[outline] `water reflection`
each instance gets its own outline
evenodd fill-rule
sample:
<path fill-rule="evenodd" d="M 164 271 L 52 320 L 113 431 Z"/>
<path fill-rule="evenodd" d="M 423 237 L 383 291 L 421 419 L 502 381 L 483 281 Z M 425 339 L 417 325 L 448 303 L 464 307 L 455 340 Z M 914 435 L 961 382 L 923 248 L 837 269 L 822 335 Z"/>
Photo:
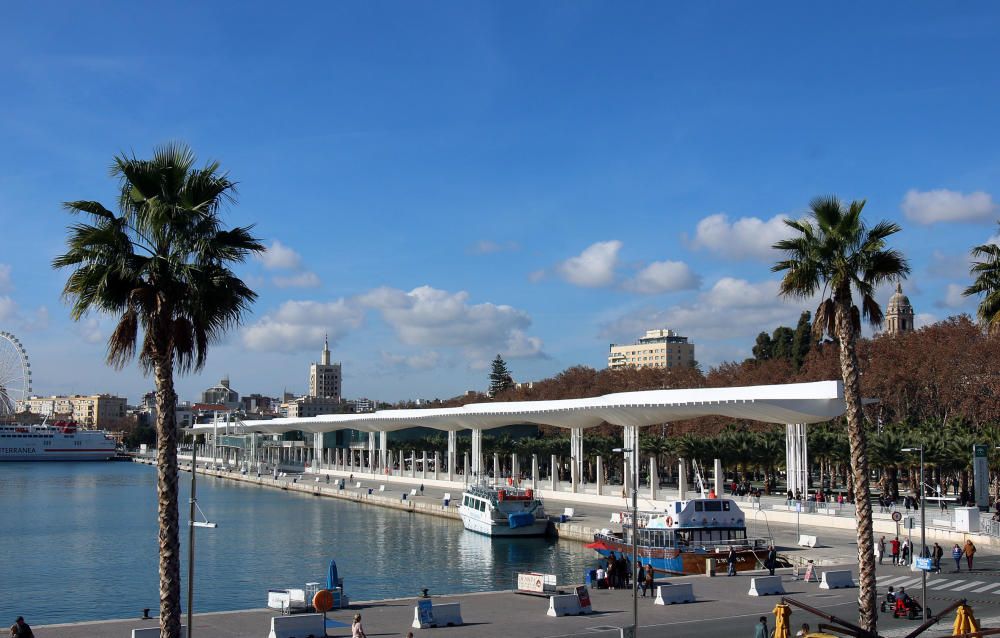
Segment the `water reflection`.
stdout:
<path fill-rule="evenodd" d="M 467 531 L 457 521 L 207 478 L 199 481 L 199 504 L 220 528 L 197 530 L 195 606 L 198 612 L 263 607 L 268 587 L 301 586 L 308 581 L 324 581 L 327 562 L 335 557 L 352 600 L 364 600 L 416 596 L 423 586 L 438 594 L 511 588 L 516 571 L 538 571 L 557 574 L 560 582 L 580 581 L 584 568 L 593 562 L 594 554 L 579 544 L 543 539 L 493 539 Z M 118 463 L 96 464 L 20 464 L 0 464 L 0 510 L 8 514 L 0 518 L 0 556 L 16 558 L 17 578 L 0 579 L 0 618 L 23 614 L 36 624 L 135 616 L 142 608 L 158 606 L 155 470 L 147 466 Z M 180 503 L 188 502 L 189 475 L 182 475 Z M 187 561 L 187 525 L 182 529 L 182 560 Z M 182 507 L 181 520 L 186 523 L 187 511 Z"/>

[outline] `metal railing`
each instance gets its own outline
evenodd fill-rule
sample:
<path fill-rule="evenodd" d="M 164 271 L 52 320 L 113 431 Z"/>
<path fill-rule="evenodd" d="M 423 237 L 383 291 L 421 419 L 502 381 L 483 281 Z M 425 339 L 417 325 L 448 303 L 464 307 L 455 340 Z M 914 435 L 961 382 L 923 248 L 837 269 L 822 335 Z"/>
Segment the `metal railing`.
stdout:
<path fill-rule="evenodd" d="M 981 522 L 981 532 L 984 534 L 996 537 L 1000 537 L 1000 521 L 989 519 L 983 519 Z"/>

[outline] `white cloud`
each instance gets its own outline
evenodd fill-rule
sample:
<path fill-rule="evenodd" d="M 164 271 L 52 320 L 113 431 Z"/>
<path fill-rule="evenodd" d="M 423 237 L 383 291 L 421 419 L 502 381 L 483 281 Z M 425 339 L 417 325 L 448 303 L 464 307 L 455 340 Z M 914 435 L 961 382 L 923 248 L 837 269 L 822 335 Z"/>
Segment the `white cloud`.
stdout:
<path fill-rule="evenodd" d="M 501 243 L 490 240 L 481 240 L 466 249 L 468 253 L 478 255 L 491 254 L 503 252 L 515 252 L 520 250 L 520 245 L 516 242 L 510 241 Z"/>
<path fill-rule="evenodd" d="M 546 274 L 545 270 L 537 270 L 531 272 L 528 276 L 528 280 L 532 283 L 536 283 L 543 280 L 545 278 Z"/>
<path fill-rule="evenodd" d="M 96 344 L 103 341 L 104 337 L 99 320 L 93 317 L 91 317 L 77 323 L 76 332 L 85 343 L 92 344 Z"/>
<path fill-rule="evenodd" d="M 419 370 L 424 370 L 433 368 L 438 365 L 441 358 L 439 353 L 434 351 L 430 351 L 409 355 L 400 355 L 382 351 L 381 356 L 383 362 L 392 366 L 403 367 Z"/>
<path fill-rule="evenodd" d="M 258 258 L 267 270 L 296 270 L 302 267 L 302 260 L 300 254 L 283 244 L 278 240 L 274 240 Z"/>
<path fill-rule="evenodd" d="M 781 255 L 771 247 L 778 241 L 792 236 L 795 232 L 785 224 L 786 215 L 776 215 L 766 221 L 756 217 L 744 217 L 731 222 L 726 214 L 720 213 L 703 218 L 697 225 L 695 236 L 690 245 L 696 249 L 703 248 L 727 259 L 740 260 L 748 259 L 769 261 L 777 259 Z"/>
<path fill-rule="evenodd" d="M 696 289 L 700 286 L 701 279 L 685 262 L 671 261 L 661 261 L 651 263 L 637 273 L 635 277 L 625 282 L 624 287 L 628 290 L 642 294 L 655 294 L 685 290 Z"/>
<path fill-rule="evenodd" d="M 556 266 L 556 272 L 567 282 L 577 286 L 586 287 L 600 287 L 612 285 L 615 280 L 615 270 L 618 264 L 618 253 L 622 246 L 622 242 L 617 240 L 594 243 L 584 250 L 580 255 L 567 259 Z"/>
<path fill-rule="evenodd" d="M 461 291 L 453 293 L 423 285 L 408 292 L 390 288 L 375 289 L 358 299 L 366 306 L 379 311 L 386 322 L 392 326 L 401 342 L 410 345 L 430 347 L 455 346 L 473 350 L 484 348 L 491 350 L 508 344 L 518 333 L 531 325 L 531 317 L 526 313 L 507 305 L 497 305 L 490 303 L 468 304 L 468 292 Z M 539 340 L 531 355 L 536 357 L 542 349 Z"/>
<path fill-rule="evenodd" d="M 952 279 L 968 276 L 970 265 L 970 260 L 968 254 L 962 255 L 951 255 L 937 249 L 932 252 L 927 269 L 928 274 L 937 277 Z"/>
<path fill-rule="evenodd" d="M 272 283 L 279 288 L 311 288 L 318 287 L 322 284 L 319 278 L 313 271 L 306 271 L 288 276 L 276 276 L 272 277 Z"/>
<path fill-rule="evenodd" d="M 937 322 L 938 320 L 935 315 L 928 313 L 916 313 L 914 317 L 914 328 L 919 329 L 931 325 Z"/>
<path fill-rule="evenodd" d="M 779 325 L 794 327 L 802 310 L 815 311 L 818 299 L 797 300 L 778 297 L 779 284 L 777 280 L 767 280 L 754 283 L 741 279 L 726 277 L 719 280 L 708 290 L 699 294 L 693 302 L 664 309 L 652 307 L 638 309 L 603 325 L 599 335 L 610 340 L 622 342 L 634 339 L 649 329 L 668 328 L 688 337 L 695 343 L 717 340 L 739 339 L 752 346 L 753 336 L 763 330 L 770 332 Z"/>
<path fill-rule="evenodd" d="M 342 298 L 329 302 L 303 301 L 288 301 L 243 331 L 243 344 L 251 350 L 292 352 L 316 348 L 327 331 L 334 343 L 363 324 L 366 311 L 376 311 L 393 330 L 402 344 L 426 348 L 451 347 L 460 349 L 466 360 L 477 362 L 488 354 L 491 359 L 498 351 L 511 358 L 544 357 L 541 339 L 524 334 L 532 321 L 528 314 L 511 306 L 488 303 L 469 304 L 467 291 L 450 292 L 423 285 L 408 292 L 390 287 L 377 288 L 356 297 Z M 429 363 L 431 354 L 419 355 L 385 355 L 389 357 L 404 357 L 411 368 L 418 362 Z"/>
<path fill-rule="evenodd" d="M 951 283 L 946 286 L 944 299 L 938 305 L 953 309 L 962 307 L 968 304 L 970 299 L 962 294 L 966 287 L 959 284 Z"/>
<path fill-rule="evenodd" d="M 364 317 L 363 309 L 349 300 L 339 299 L 331 302 L 291 301 L 284 302 L 275 313 L 269 314 L 243 331 L 243 343 L 248 349 L 261 351 L 295 352 L 319 348 L 326 334 L 334 342 L 362 325 Z"/>
<path fill-rule="evenodd" d="M 10 296 L 0 296 L 0 321 L 7 321 L 12 320 L 19 315 L 17 303 Z"/>
<path fill-rule="evenodd" d="M 927 225 L 939 222 L 985 222 L 992 221 L 1000 209 L 994 201 L 989 193 L 978 191 L 966 195 L 960 192 L 942 189 L 921 192 L 911 188 L 905 195 L 901 207 L 907 218 L 920 224 Z"/>
<path fill-rule="evenodd" d="M 7 293 L 13 291 L 14 287 L 11 277 L 11 266 L 9 265 L 0 263 L 0 293 Z"/>

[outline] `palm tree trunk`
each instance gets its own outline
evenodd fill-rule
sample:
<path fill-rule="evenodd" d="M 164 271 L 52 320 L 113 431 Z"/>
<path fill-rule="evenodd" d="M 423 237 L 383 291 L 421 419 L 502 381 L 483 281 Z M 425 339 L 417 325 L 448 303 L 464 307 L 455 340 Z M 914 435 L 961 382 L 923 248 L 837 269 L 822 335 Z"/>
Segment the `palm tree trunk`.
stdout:
<path fill-rule="evenodd" d="M 843 380 L 848 433 L 857 517 L 857 540 L 859 564 L 859 625 L 874 636 L 877 629 L 876 584 L 872 510 L 870 498 L 869 472 L 865 436 L 862 419 L 862 407 L 857 357 L 855 348 L 856 336 L 851 316 L 850 292 L 841 290 L 835 295 L 836 311 L 836 326 L 839 342 L 839 355 Z"/>
<path fill-rule="evenodd" d="M 156 388 L 157 425 L 157 486 L 159 533 L 160 630 L 160 635 L 165 638 L 180 638 L 181 630 L 180 561 L 176 408 L 176 394 L 174 390 L 172 352 L 155 361 L 154 371 Z"/>

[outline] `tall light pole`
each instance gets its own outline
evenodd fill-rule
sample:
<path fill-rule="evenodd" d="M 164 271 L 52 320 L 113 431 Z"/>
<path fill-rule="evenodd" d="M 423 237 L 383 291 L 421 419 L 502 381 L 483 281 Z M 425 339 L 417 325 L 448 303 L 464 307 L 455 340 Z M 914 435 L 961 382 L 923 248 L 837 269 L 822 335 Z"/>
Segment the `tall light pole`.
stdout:
<path fill-rule="evenodd" d="M 638 504 L 637 500 L 639 475 L 638 460 L 638 451 L 637 446 L 630 448 L 614 448 L 613 452 L 631 453 L 631 462 L 633 471 L 632 484 L 632 526 L 631 537 L 632 553 L 631 574 L 633 589 L 633 620 L 632 634 L 633 638 L 638 637 L 638 622 L 637 618 L 638 602 L 638 576 L 636 572 L 637 564 L 638 520 Z"/>
<path fill-rule="evenodd" d="M 192 636 L 193 591 L 194 573 L 195 527 L 217 528 L 217 524 L 206 521 L 196 521 L 196 510 L 200 511 L 197 505 L 196 490 L 197 456 L 197 446 L 195 445 L 192 452 L 191 483 L 189 522 L 189 549 L 187 595 L 187 634 L 188 638 Z"/>
<path fill-rule="evenodd" d="M 922 445 L 917 447 L 902 448 L 902 451 L 907 452 L 919 451 L 920 455 L 919 498 L 919 503 L 921 514 L 921 546 L 920 557 L 925 558 L 926 548 L 925 527 L 926 505 L 923 500 L 924 482 L 924 449 Z M 926 580 L 926 569 L 921 569 L 922 615 L 923 620 L 927 621 Z"/>

